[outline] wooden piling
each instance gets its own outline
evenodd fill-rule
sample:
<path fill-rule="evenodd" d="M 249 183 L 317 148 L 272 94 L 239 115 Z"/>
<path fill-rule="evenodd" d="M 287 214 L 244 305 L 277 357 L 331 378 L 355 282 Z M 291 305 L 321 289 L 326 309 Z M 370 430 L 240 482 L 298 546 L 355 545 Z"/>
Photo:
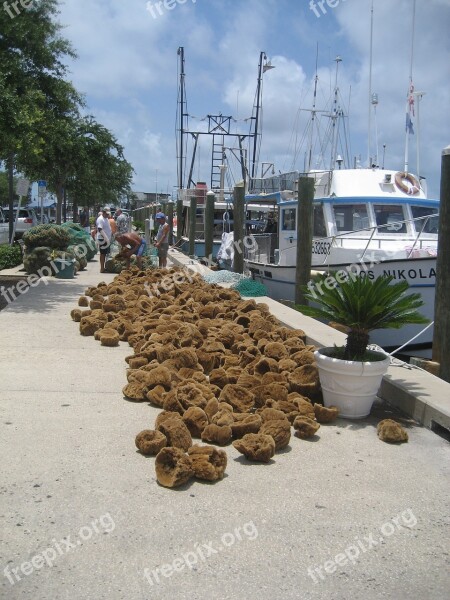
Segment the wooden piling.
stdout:
<path fill-rule="evenodd" d="M 208 261 L 212 261 L 213 248 L 214 218 L 214 209 L 215 197 L 214 192 L 208 191 L 206 195 L 205 216 L 204 230 L 205 244 L 205 256 Z"/>
<path fill-rule="evenodd" d="M 178 199 L 176 205 L 177 230 L 177 242 L 179 248 L 181 244 L 178 244 L 180 240 L 183 233 L 183 203 L 181 199 Z"/>
<path fill-rule="evenodd" d="M 173 222 L 174 210 L 174 206 L 173 202 L 168 202 L 167 207 L 167 221 L 169 225 L 169 231 L 168 242 L 171 247 L 173 244 Z"/>
<path fill-rule="evenodd" d="M 189 227 L 189 256 L 194 258 L 195 252 L 196 225 L 196 223 L 197 197 L 192 196 L 190 200 L 190 204 Z"/>
<path fill-rule="evenodd" d="M 450 145 L 442 150 L 441 173 L 439 229 L 438 234 L 439 242 L 436 273 L 436 281 L 435 296 L 433 350 L 432 355 L 434 361 L 440 364 L 440 370 L 439 377 L 450 383 L 450 311 L 448 307 L 448 300 L 450 296 L 450 263 L 449 259 L 450 253 Z"/>
<path fill-rule="evenodd" d="M 233 227 L 234 247 L 234 251 L 233 272 L 242 274 L 244 267 L 244 248 L 243 244 L 244 232 L 244 222 L 245 200 L 245 190 L 243 186 L 234 186 L 233 203 L 233 219 L 234 223 Z"/>
<path fill-rule="evenodd" d="M 295 300 L 295 304 L 306 304 L 307 302 L 300 288 L 308 283 L 311 277 L 312 242 L 313 234 L 313 210 L 314 188 L 314 179 L 305 176 L 298 179 L 297 237 L 296 271 Z"/>

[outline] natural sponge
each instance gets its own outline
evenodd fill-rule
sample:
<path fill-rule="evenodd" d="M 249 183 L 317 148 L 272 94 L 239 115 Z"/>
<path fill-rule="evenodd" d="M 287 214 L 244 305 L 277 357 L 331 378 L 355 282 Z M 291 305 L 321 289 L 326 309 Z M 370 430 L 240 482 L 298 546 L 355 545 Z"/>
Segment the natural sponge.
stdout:
<path fill-rule="evenodd" d="M 183 414 L 182 418 L 187 427 L 190 432 L 192 437 L 201 437 L 202 432 L 209 423 L 208 418 L 205 412 L 200 407 L 192 406 Z"/>
<path fill-rule="evenodd" d="M 251 460 L 263 462 L 267 462 L 275 455 L 275 442 L 272 436 L 260 433 L 254 434 L 250 433 L 245 435 L 242 439 L 233 442 L 233 446 L 248 459 Z"/>
<path fill-rule="evenodd" d="M 238 412 L 249 412 L 251 408 L 253 408 L 255 399 L 254 394 L 245 388 L 236 384 L 226 384 L 219 396 L 219 402 L 225 402 L 229 404 Z"/>
<path fill-rule="evenodd" d="M 143 430 L 136 436 L 135 441 L 136 446 L 142 454 L 147 455 L 156 455 L 161 449 L 167 445 L 167 440 L 165 436 L 161 432 L 153 430 Z"/>
<path fill-rule="evenodd" d="M 195 445 L 188 449 L 189 456 L 191 459 L 194 473 L 196 478 L 211 481 L 215 481 L 223 478 L 227 463 L 227 455 L 224 451 L 211 446 L 205 446 Z"/>
<path fill-rule="evenodd" d="M 291 427 L 289 422 L 285 419 L 278 420 L 269 420 L 263 423 L 260 429 L 259 433 L 270 435 L 274 439 L 275 445 L 275 450 L 280 450 L 286 447 L 289 443 L 291 436 Z"/>
<path fill-rule="evenodd" d="M 215 443 L 220 445 L 224 445 L 228 443 L 232 437 L 232 430 L 229 425 L 221 426 L 214 424 L 209 424 L 203 431 L 201 437 L 202 441 L 206 442 Z"/>
<path fill-rule="evenodd" d="M 164 434 L 167 439 L 167 445 L 187 451 L 190 446 L 192 446 L 192 438 L 188 428 L 182 419 L 172 418 L 173 419 L 168 419 L 159 424 L 158 430 Z"/>
<path fill-rule="evenodd" d="M 104 328 L 100 332 L 99 338 L 102 346 L 115 347 L 119 345 L 120 338 L 119 334 L 116 330 L 112 329 L 108 329 Z"/>
<path fill-rule="evenodd" d="M 194 472 L 191 458 L 180 449 L 173 447 L 166 447 L 161 449 L 156 457 L 155 466 L 157 480 L 162 485 L 169 488 L 173 488 L 181 485 L 187 482 L 194 474 Z"/>
<path fill-rule="evenodd" d="M 391 419 L 385 419 L 378 423 L 377 432 L 378 436 L 382 441 L 390 443 L 402 443 L 408 441 L 408 434 L 400 424 L 395 421 Z"/>
<path fill-rule="evenodd" d="M 293 426 L 296 431 L 296 436 L 302 439 L 307 439 L 315 435 L 315 434 L 321 426 L 317 422 L 310 418 L 305 416 L 298 416 L 294 421 Z"/>
<path fill-rule="evenodd" d="M 336 419 L 339 414 L 339 409 L 334 406 L 329 407 L 325 407 L 320 404 L 314 404 L 314 409 L 315 417 L 318 422 L 322 424 L 329 423 Z"/>
<path fill-rule="evenodd" d="M 262 424 L 262 420 L 260 416 L 256 414 L 242 413 L 231 413 L 234 421 L 231 425 L 232 433 L 234 439 L 238 439 L 249 433 L 258 433 L 260 429 Z"/>

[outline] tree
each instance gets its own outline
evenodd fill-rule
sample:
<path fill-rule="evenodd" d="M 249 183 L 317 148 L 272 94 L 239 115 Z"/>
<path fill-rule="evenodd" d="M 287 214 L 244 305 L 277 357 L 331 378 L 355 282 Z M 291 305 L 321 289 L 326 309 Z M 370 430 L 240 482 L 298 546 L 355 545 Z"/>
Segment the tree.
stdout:
<path fill-rule="evenodd" d="M 40 151 L 40 133 L 49 116 L 47 108 L 54 105 L 80 104 L 81 99 L 70 84 L 59 84 L 67 70 L 64 60 L 67 56 L 76 57 L 69 42 L 60 36 L 61 25 L 55 20 L 58 10 L 58 0 L 41 0 L 32 4 L 13 19 L 6 10 L 0 11 L 0 128 L 2 143 L 0 147 L 0 159 L 7 161 L 10 178 L 9 203 L 12 211 L 13 198 L 12 175 L 14 166 L 26 172 L 31 171 L 35 161 L 30 165 L 27 160 Z M 64 99 L 61 94 L 64 90 L 70 95 Z"/>
<path fill-rule="evenodd" d="M 123 155 L 123 149 L 113 134 L 101 124 L 97 123 L 93 116 L 87 116 L 80 119 L 78 132 L 79 138 L 79 159 L 77 163 L 75 173 L 67 182 L 67 188 L 74 206 L 74 214 L 79 205 L 103 205 L 107 203 L 116 203 L 125 195 L 129 194 L 133 170 L 131 164 L 126 161 Z"/>

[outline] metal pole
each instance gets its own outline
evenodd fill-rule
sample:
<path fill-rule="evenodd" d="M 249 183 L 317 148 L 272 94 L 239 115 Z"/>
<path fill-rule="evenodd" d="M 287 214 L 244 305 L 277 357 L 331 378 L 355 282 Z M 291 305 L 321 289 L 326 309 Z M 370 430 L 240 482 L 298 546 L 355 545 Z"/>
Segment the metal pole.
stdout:
<path fill-rule="evenodd" d="M 438 234 L 439 244 L 436 273 L 437 271 L 435 299 L 433 350 L 433 360 L 440 364 L 440 377 L 450 383 L 450 313 L 448 309 L 448 299 L 450 295 L 450 262 L 448 258 L 450 254 L 450 144 L 442 151 L 441 174 L 439 230 Z"/>
<path fill-rule="evenodd" d="M 312 244 L 313 232 L 313 209 L 314 187 L 314 179 L 306 177 L 300 177 L 298 183 L 297 234 L 296 282 L 295 289 L 295 304 L 306 304 L 307 302 L 300 288 L 309 282 L 311 275 Z"/>

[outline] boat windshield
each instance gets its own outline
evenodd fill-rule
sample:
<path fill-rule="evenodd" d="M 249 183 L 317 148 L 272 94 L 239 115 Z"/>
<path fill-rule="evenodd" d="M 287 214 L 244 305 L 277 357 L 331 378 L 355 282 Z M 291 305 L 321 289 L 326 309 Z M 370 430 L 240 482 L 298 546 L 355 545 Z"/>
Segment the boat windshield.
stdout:
<path fill-rule="evenodd" d="M 336 226 L 338 233 L 345 233 L 363 229 L 369 227 L 369 218 L 366 204 L 333 204 L 332 207 Z"/>
<path fill-rule="evenodd" d="M 401 205 L 394 205 L 374 204 L 374 208 L 378 233 L 406 233 L 406 223 L 404 222 L 407 218 L 404 213 L 404 207 Z"/>
<path fill-rule="evenodd" d="M 438 232 L 439 222 L 438 209 L 420 206 L 411 206 L 412 215 L 415 220 L 415 228 L 417 232 L 421 231 L 424 233 L 437 234 Z"/>

